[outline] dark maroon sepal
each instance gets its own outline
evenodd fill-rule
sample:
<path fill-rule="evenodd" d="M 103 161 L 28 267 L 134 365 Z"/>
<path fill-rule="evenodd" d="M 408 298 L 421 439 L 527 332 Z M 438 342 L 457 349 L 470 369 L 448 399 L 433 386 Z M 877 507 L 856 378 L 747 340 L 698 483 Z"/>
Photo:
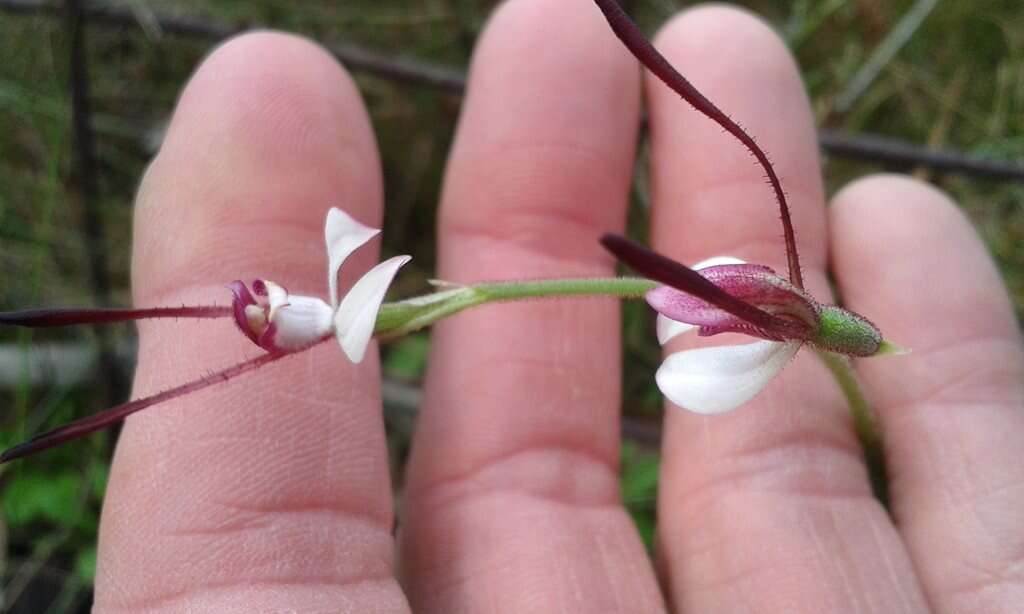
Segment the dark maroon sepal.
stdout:
<path fill-rule="evenodd" d="M 286 356 L 286 353 L 268 353 L 188 383 L 145 398 L 135 400 L 97 413 L 36 436 L 24 443 L 11 447 L 0 455 L 0 464 L 45 450 L 65 442 L 82 437 L 115 424 L 132 414 L 152 406 L 205 388 L 214 384 L 226 381 Z"/>
<path fill-rule="evenodd" d="M 0 324 L 35 328 L 64 326 L 84 324 L 103 324 L 154 318 L 215 318 L 231 316 L 231 308 L 222 306 L 182 306 L 135 309 L 67 308 L 37 309 L 20 311 L 0 312 Z"/>
<path fill-rule="evenodd" d="M 785 193 L 778 177 L 767 155 L 749 134 L 706 97 L 683 76 L 672 65 L 654 46 L 620 6 L 618 0 L 595 0 L 596 4 L 604 15 L 614 33 L 632 54 L 651 72 L 695 109 L 719 125 L 739 141 L 752 153 L 763 169 L 778 202 L 786 248 L 790 280 L 797 288 L 803 288 L 802 276 L 793 227 Z"/>

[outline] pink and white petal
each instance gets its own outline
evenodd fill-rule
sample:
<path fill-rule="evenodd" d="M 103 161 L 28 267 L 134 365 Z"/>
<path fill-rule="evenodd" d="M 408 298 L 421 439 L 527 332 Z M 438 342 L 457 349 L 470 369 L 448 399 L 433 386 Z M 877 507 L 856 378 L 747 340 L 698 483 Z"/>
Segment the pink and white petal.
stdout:
<path fill-rule="evenodd" d="M 645 298 L 647 302 L 654 310 L 672 320 L 698 326 L 714 326 L 721 325 L 728 321 L 737 319 L 735 316 L 697 297 L 668 286 L 659 286 L 646 293 Z"/>
<path fill-rule="evenodd" d="M 411 256 L 396 256 L 378 264 L 359 279 L 341 302 L 334 316 L 334 324 L 336 337 L 344 352 L 353 363 L 359 363 L 363 358 L 367 346 L 375 328 L 377 314 L 389 286 L 398 269 L 410 260 Z"/>
<path fill-rule="evenodd" d="M 705 267 L 698 273 L 732 296 L 773 313 L 784 313 L 792 315 L 811 326 L 817 324 L 817 306 L 805 293 L 794 287 L 767 267 L 750 264 L 726 264 Z M 646 293 L 645 299 L 652 308 L 671 319 L 699 326 L 715 327 L 734 327 L 742 320 L 696 296 L 668 286 L 660 286 Z"/>
<path fill-rule="evenodd" d="M 659 388 L 668 399 L 678 406 L 697 413 L 709 415 L 726 412 L 738 407 L 758 394 L 782 369 L 801 347 L 799 342 L 780 343 L 771 341 L 759 341 L 750 344 L 701 348 L 674 353 L 666 358 L 656 374 L 656 380 Z"/>
<path fill-rule="evenodd" d="M 338 304 L 337 278 L 340 268 L 346 259 L 356 250 L 378 234 L 381 230 L 368 227 L 357 221 L 341 209 L 334 207 L 328 213 L 325 225 L 325 240 L 328 253 L 328 275 L 329 297 L 332 307 L 337 308 Z"/>
<path fill-rule="evenodd" d="M 656 332 L 659 344 L 664 345 L 674 338 L 682 334 L 691 331 L 697 327 L 694 325 L 672 319 L 659 313 L 656 319 Z M 731 256 L 715 256 L 706 259 L 695 264 L 691 267 L 695 270 L 700 270 L 709 267 L 732 264 L 745 264 L 745 261 Z"/>
<path fill-rule="evenodd" d="M 667 317 L 659 312 L 656 319 L 656 332 L 658 341 L 660 345 L 664 345 L 674 338 L 680 335 L 696 328 L 695 325 L 677 321 Z"/>

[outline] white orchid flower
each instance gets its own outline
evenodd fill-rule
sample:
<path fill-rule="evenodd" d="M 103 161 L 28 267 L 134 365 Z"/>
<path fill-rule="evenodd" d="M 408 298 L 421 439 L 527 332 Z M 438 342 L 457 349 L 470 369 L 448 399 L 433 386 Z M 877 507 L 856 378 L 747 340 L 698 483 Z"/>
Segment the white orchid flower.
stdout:
<path fill-rule="evenodd" d="M 350 255 L 378 234 L 379 230 L 365 226 L 338 208 L 332 208 L 328 213 L 325 226 L 325 237 L 328 259 L 328 289 L 330 304 L 317 297 L 290 294 L 284 287 L 268 280 L 258 279 L 253 282 L 250 291 L 243 282 L 235 280 L 229 286 L 234 296 L 233 305 L 235 320 L 240 329 L 255 343 L 270 352 L 289 353 L 304 349 L 333 334 L 348 358 L 354 363 L 361 362 L 374 330 L 377 315 L 387 290 L 399 268 L 410 260 L 409 256 L 396 256 L 378 264 L 360 278 L 346 295 L 339 301 L 337 279 L 340 268 Z"/>

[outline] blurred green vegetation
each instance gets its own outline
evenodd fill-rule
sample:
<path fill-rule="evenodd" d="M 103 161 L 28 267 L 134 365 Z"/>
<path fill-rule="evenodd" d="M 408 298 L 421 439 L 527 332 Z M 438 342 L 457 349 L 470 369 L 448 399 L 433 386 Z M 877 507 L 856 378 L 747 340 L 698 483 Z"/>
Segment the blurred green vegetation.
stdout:
<path fill-rule="evenodd" d="M 1024 160 L 1024 17 L 1019 0 L 948 0 L 939 6 L 846 114 L 836 111 L 836 98 L 912 3 L 907 0 L 750 0 L 740 3 L 765 16 L 785 37 L 799 61 L 821 126 L 882 134 L 937 148 L 950 147 L 1003 160 Z M 67 35 L 59 18 L 0 14 L 0 266 L 0 310 L 46 305 L 91 304 L 94 299 L 72 172 Z M 2 562 L 8 601 L 24 589 L 21 611 L 87 611 L 95 555 L 95 533 L 113 437 L 99 435 L 0 469 L 0 542 L 6 533 L 6 552 Z M 129 304 L 129 243 L 133 192 L 183 83 L 212 46 L 208 42 L 161 35 L 150 27 L 90 27 L 88 53 L 100 169 L 100 209 L 107 240 L 114 304 Z M 378 51 L 462 69 L 494 3 L 470 0 L 309 2 L 187 0 L 142 2 L 130 1 L 145 26 L 149 10 L 268 25 L 323 40 L 356 43 Z M 423 291 L 434 267 L 434 216 L 445 157 L 461 102 L 457 96 L 363 74 L 356 75 L 379 139 L 388 189 L 385 252 L 411 253 L 415 258 L 399 278 L 396 296 Z M 913 172 L 950 192 L 974 221 L 999 265 L 1020 314 L 1024 312 L 1024 185 L 933 174 L 921 168 Z M 27 377 L 0 391 L 0 444 L 5 445 L 98 408 L 103 401 L 94 381 L 62 387 L 28 385 Z M 624 307 L 624 412 L 631 417 L 657 421 L 661 399 L 650 377 L 659 360 L 650 316 L 641 304 Z M 652 536 L 658 460 L 654 452 L 629 444 L 623 454 L 623 494 L 645 539 Z M 422 377 L 430 339 L 425 333 L 384 348 L 386 377 L 415 386 Z M 53 340 L 95 341 L 93 331 L 74 329 L 31 333 L 0 329 L 0 343 L 22 346 Z M 673 0 L 645 0 L 631 3 L 641 25 L 651 32 L 683 5 Z M 856 176 L 881 169 L 869 164 L 830 159 L 825 172 L 830 192 Z M 646 223 L 646 188 L 638 171 L 630 224 L 640 234 Z M 391 444 L 397 463 L 407 449 L 408 429 L 394 428 Z M 28 605 L 32 592 L 50 595 L 52 600 Z M 117 328 L 117 338 L 131 339 L 131 329 Z"/>

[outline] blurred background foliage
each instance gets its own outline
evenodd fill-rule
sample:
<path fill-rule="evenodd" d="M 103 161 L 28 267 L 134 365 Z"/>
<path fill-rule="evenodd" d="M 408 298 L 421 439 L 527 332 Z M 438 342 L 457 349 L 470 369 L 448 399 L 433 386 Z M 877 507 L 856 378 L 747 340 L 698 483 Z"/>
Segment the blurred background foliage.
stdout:
<path fill-rule="evenodd" d="M 1024 160 L 1024 15 L 1019 0 L 748 0 L 739 3 L 762 15 L 781 33 L 799 60 L 820 126 L 848 132 L 886 135 L 932 149 L 950 148 L 996 160 Z M 132 12 L 132 19 L 119 25 L 91 23 L 85 44 L 98 172 L 95 203 L 105 244 L 111 305 L 129 304 L 129 244 L 132 196 L 183 84 L 212 46 L 212 41 L 161 32 L 157 15 L 194 16 L 203 24 L 259 24 L 303 34 L 315 39 L 358 45 L 387 56 L 404 57 L 464 71 L 474 43 L 495 3 L 481 0 L 389 0 L 309 1 L 126 0 L 114 5 Z M 10 5 L 0 15 L 0 311 L 43 305 L 89 305 L 98 300 L 86 237 L 74 157 L 69 72 L 72 44 L 62 16 L 10 12 Z M 0 469 L 0 552 L 4 612 L 86 612 L 90 603 L 98 514 L 115 436 L 108 432 Z M 457 93 L 355 72 L 380 143 L 388 191 L 384 252 L 414 255 L 393 293 L 403 297 L 423 290 L 434 266 L 433 230 L 439 184 L 461 99 Z M 102 339 L 125 379 L 130 375 L 133 331 L 120 325 L 105 339 L 89 328 L 35 332 L 0 329 L 0 444 L 5 445 L 100 408 L 127 391 L 119 377 L 92 374 L 89 361 Z M 646 540 L 653 532 L 658 459 L 650 434 L 660 415 L 660 397 L 650 377 L 659 360 L 649 313 L 641 304 L 624 308 L 624 410 L 639 437 L 623 446 L 623 494 Z M 1020 315 L 1024 312 L 1024 183 L 934 172 L 922 166 L 909 171 L 951 192 L 976 224 L 1003 273 Z M 429 343 L 426 332 L 383 348 L 391 447 L 399 485 Z M 917 9 L 927 17 L 909 29 L 906 44 L 878 66 L 877 75 L 851 99 L 851 84 L 877 48 L 893 40 L 901 20 Z M 628 5 L 648 33 L 687 4 L 673 0 L 636 0 Z M 830 193 L 854 177 L 883 169 L 882 165 L 827 157 L 825 172 Z M 641 154 L 630 217 L 632 231 L 642 237 L 647 205 Z M 29 347 L 54 349 L 56 367 L 38 368 Z"/>

